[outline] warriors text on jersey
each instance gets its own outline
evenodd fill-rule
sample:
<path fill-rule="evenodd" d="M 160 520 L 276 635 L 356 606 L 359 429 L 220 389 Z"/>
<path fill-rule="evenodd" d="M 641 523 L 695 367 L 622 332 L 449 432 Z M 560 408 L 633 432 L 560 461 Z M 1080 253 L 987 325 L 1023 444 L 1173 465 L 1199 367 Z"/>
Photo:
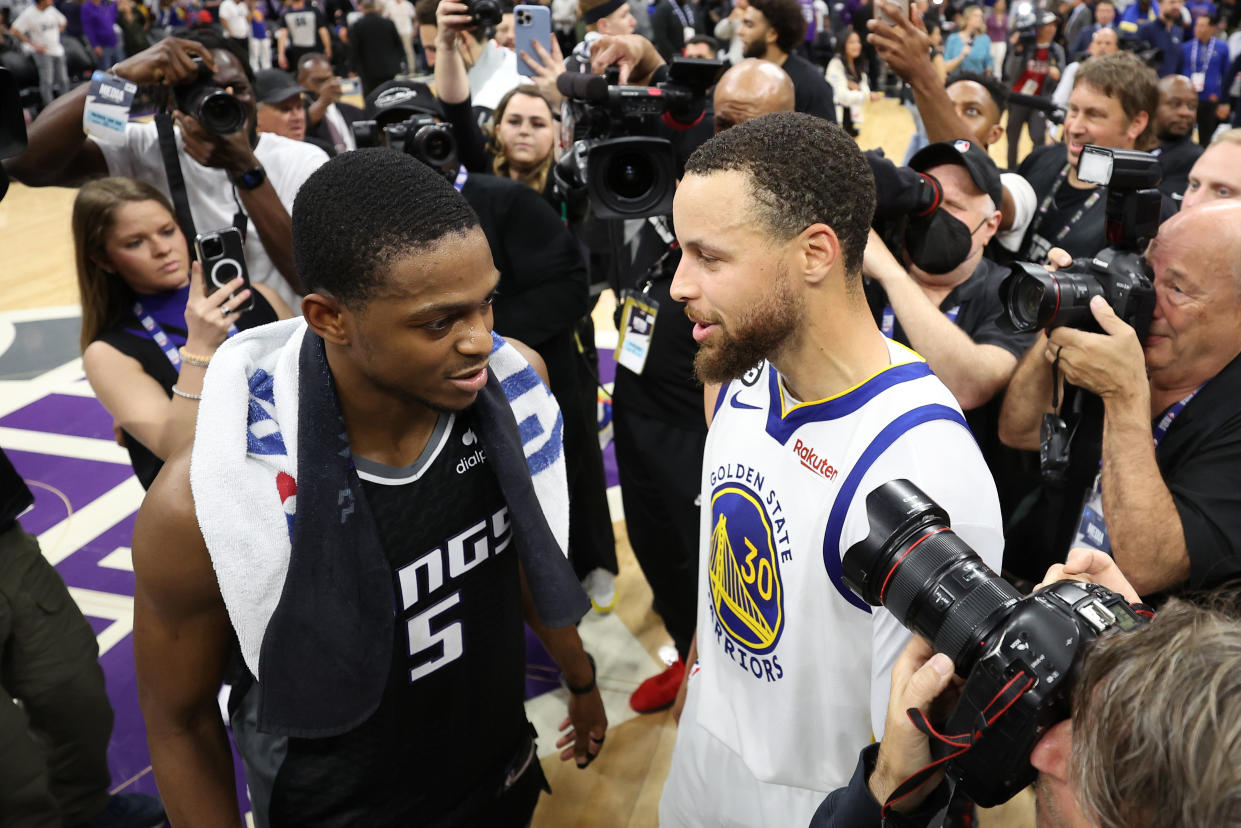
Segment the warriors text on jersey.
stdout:
<path fill-rule="evenodd" d="M 830 399 L 802 404 L 790 398 L 778 372 L 766 364 L 721 389 L 704 456 L 697 648 L 698 658 L 661 807 L 661 825 L 805 825 L 825 793 L 848 782 L 860 749 L 882 733 L 891 667 L 909 635 L 886 610 L 869 608 L 842 582 L 840 561 L 846 549 L 869 534 L 864 497 L 888 479 L 908 478 L 948 511 L 954 529 L 998 572 L 1002 547 L 1001 521 L 994 483 L 951 394 L 914 352 L 888 341 L 892 366 Z"/>

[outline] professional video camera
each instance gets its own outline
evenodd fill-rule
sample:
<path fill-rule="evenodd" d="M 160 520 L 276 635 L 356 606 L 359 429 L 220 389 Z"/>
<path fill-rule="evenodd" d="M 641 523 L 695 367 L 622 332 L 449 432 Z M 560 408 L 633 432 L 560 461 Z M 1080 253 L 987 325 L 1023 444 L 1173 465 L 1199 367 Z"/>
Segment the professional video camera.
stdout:
<path fill-rule="evenodd" d="M 177 109 L 194 118 L 209 132 L 219 136 L 225 136 L 236 132 L 244 127 L 247 114 L 245 106 L 234 96 L 218 88 L 211 83 L 212 71 L 199 57 L 192 57 L 197 73 L 194 80 L 173 87 Z"/>
<path fill-rule="evenodd" d="M 1164 52 L 1161 48 L 1155 47 L 1147 40 L 1122 30 L 1118 34 L 1118 45 L 1119 49 L 1132 52 L 1147 65 L 1158 70 L 1162 63 Z"/>
<path fill-rule="evenodd" d="M 418 113 L 403 121 L 382 126 L 376 120 L 361 120 L 353 122 L 352 127 L 357 148 L 386 146 L 409 155 L 450 177 L 456 174 L 459 168 L 459 159 L 456 141 L 450 127 L 445 124 L 436 123 L 434 115 Z"/>
<path fill-rule="evenodd" d="M 1037 263 L 1017 262 L 1000 288 L 1006 326 L 1021 332 L 1065 326 L 1100 332 L 1088 305 L 1095 295 L 1104 296 L 1117 315 L 1136 330 L 1140 341 L 1145 338 L 1154 309 L 1155 297 L 1150 268 L 1141 254 L 1159 229 L 1162 197 L 1156 188 L 1162 174 L 1157 158 L 1146 152 L 1084 146 L 1078 164 L 1078 177 L 1083 181 L 1106 187 L 1106 240 L 1109 246 L 1089 260 L 1052 273 Z"/>
<path fill-rule="evenodd" d="M 1041 3 L 1028 0 L 1023 0 L 1013 6 L 1011 15 L 1010 32 L 1019 34 L 1018 43 L 1022 48 L 1036 44 L 1038 29 L 1042 26 L 1057 21 L 1055 13 L 1045 8 L 1040 8 Z"/>
<path fill-rule="evenodd" d="M 671 211 L 677 172 L 674 148 L 668 139 L 648 136 L 651 117 L 658 117 L 674 129 L 689 129 L 703 117 L 707 94 L 725 68 L 721 60 L 674 58 L 669 66 L 668 80 L 653 87 L 619 85 L 616 67 L 611 67 L 607 76 L 567 72 L 560 75 L 556 85 L 569 104 L 564 129 L 574 142 L 552 171 L 557 187 L 567 200 L 586 192 L 596 219 L 625 219 L 664 215 Z"/>
<path fill-rule="evenodd" d="M 965 683 L 956 706 L 942 726 L 914 721 L 931 738 L 933 758 L 947 759 L 946 772 L 975 803 L 988 808 L 1006 801 L 1033 781 L 1036 773 L 1029 761 L 1031 751 L 1048 728 L 1069 717 L 1072 692 L 1084 655 L 1094 640 L 1115 630 L 1130 631 L 1145 623 L 1123 597 L 1095 584 L 1063 580 L 1025 597 L 997 575 L 951 530 L 947 513 L 912 483 L 904 479 L 887 482 L 866 496 L 870 535 L 847 550 L 842 561 L 844 582 L 869 605 L 886 607 L 904 626 L 933 642 L 936 651 L 949 655 Z M 901 786 L 893 797 L 926 781 L 921 775 Z"/>

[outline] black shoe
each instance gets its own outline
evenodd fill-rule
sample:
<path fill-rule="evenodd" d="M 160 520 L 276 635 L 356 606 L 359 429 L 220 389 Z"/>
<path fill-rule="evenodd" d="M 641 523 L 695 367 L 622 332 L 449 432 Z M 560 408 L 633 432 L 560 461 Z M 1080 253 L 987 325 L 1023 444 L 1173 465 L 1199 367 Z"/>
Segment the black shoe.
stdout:
<path fill-rule="evenodd" d="M 159 799 L 149 795 L 131 793 L 113 795 L 103 810 L 91 820 L 82 824 L 79 828 L 156 828 L 165 825 L 165 812 Z"/>

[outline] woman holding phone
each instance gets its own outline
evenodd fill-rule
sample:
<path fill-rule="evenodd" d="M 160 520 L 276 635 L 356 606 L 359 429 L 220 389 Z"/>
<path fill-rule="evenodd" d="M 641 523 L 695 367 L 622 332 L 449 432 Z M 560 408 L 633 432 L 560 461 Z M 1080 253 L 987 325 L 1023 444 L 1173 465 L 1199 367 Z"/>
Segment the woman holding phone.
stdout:
<path fill-rule="evenodd" d="M 209 295 L 204 289 L 202 272 L 197 262 L 191 266 L 187 242 L 164 195 L 146 182 L 114 177 L 92 181 L 83 186 L 75 201 L 72 221 L 82 312 L 81 344 L 85 374 L 95 394 L 117 423 L 139 481 L 148 488 L 165 459 L 191 441 L 205 369 L 216 349 L 232 333 L 290 316 L 289 307 L 264 285 L 247 286 L 241 276 Z M 253 295 L 253 309 L 241 311 Z"/>

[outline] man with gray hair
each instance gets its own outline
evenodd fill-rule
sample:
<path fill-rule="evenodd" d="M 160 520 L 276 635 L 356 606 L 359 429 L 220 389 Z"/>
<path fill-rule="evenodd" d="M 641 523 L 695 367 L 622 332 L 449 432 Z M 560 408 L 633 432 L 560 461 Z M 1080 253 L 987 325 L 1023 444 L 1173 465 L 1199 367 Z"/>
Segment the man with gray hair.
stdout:
<path fill-rule="evenodd" d="M 1232 201 L 1187 208 L 1162 225 L 1144 255 L 1156 288 L 1153 318 L 1143 339 L 1100 295 L 1089 306 L 1102 334 L 1062 326 L 1040 335 L 1013 375 L 1001 414 L 999 435 L 1006 444 L 1021 449 L 1038 449 L 1043 415 L 1052 412 L 1056 368 L 1065 383 L 1063 416 L 1076 419 L 1064 486 L 1045 489 L 1037 503 L 1009 526 L 1006 559 L 1026 561 L 1027 566 L 1058 559 L 1072 547 L 1090 547 L 1109 553 L 1140 595 L 1149 596 L 1171 591 L 1209 589 L 1241 574 L 1241 267 L 1241 204 Z M 1052 250 L 1054 263 L 1063 267 L 1070 262 L 1062 250 Z"/>

